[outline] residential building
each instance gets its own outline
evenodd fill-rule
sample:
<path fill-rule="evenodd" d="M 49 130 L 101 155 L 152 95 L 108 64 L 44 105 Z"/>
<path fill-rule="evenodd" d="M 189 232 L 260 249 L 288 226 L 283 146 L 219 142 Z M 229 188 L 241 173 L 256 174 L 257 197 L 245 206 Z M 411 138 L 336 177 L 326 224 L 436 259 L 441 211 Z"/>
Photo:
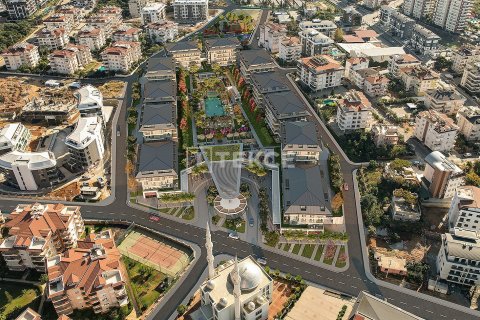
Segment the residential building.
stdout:
<path fill-rule="evenodd" d="M 140 41 L 140 37 L 141 29 L 133 27 L 131 27 L 127 25 L 121 25 L 117 30 L 113 32 L 112 37 L 113 41 L 123 41 L 136 42 Z"/>
<path fill-rule="evenodd" d="M 438 0 L 436 3 L 434 12 L 433 17 L 433 23 L 438 26 L 450 32 L 460 33 L 464 30 L 467 25 L 467 22 L 471 15 L 473 9 L 474 1 L 470 0 Z"/>
<path fill-rule="evenodd" d="M 279 53 L 278 57 L 285 63 L 292 63 L 297 61 L 301 57 L 302 47 L 299 37 L 290 37 L 284 36 L 280 42 L 279 49 Z"/>
<path fill-rule="evenodd" d="M 362 291 L 359 295 L 354 305 L 351 313 L 346 319 L 361 320 L 380 320 L 379 314 L 385 315 L 389 319 L 416 320 L 425 320 L 402 309 L 397 306 L 390 303 L 380 297 L 377 297 L 366 292 Z"/>
<path fill-rule="evenodd" d="M 344 74 L 344 67 L 338 62 L 329 56 L 325 55 L 318 56 L 310 57 L 299 59 L 297 66 L 297 73 L 300 79 L 301 83 L 313 91 L 320 91 L 329 88 L 334 88 L 340 86 L 342 78 Z"/>
<path fill-rule="evenodd" d="M 458 126 L 456 126 L 453 120 L 446 115 L 433 110 L 419 112 L 416 116 L 415 125 L 415 136 L 429 148 L 433 151 L 441 151 L 448 152 L 454 147 L 458 131 Z"/>
<path fill-rule="evenodd" d="M 156 43 L 160 43 L 173 42 L 178 35 L 178 24 L 175 22 L 167 20 L 162 20 L 162 21 L 151 23 L 145 26 L 146 33 L 152 41 Z"/>
<path fill-rule="evenodd" d="M 346 26 L 353 27 L 357 27 L 362 25 L 363 21 L 363 16 L 357 9 L 352 6 L 348 6 L 344 8 L 343 12 L 342 21 Z"/>
<path fill-rule="evenodd" d="M 435 5 L 435 1 L 431 0 L 406 0 L 403 4 L 403 13 L 416 19 L 431 19 L 432 17 Z"/>
<path fill-rule="evenodd" d="M 372 119 L 372 109 L 371 104 L 367 97 L 362 92 L 354 90 L 350 90 L 349 92 L 345 93 L 344 98 L 339 101 L 339 105 L 337 109 L 336 121 L 339 129 L 343 131 L 350 130 L 356 130 L 370 128 Z"/>
<path fill-rule="evenodd" d="M 138 62 L 142 58 L 141 46 L 139 42 L 117 41 L 107 48 L 101 53 L 102 61 L 105 68 L 110 71 L 118 71 L 126 73 L 132 68 L 134 64 Z"/>
<path fill-rule="evenodd" d="M 165 19 L 166 17 L 166 6 L 164 3 L 154 2 L 153 3 L 149 3 L 140 10 L 140 13 L 143 26 L 150 23 L 154 23 L 159 22 Z"/>
<path fill-rule="evenodd" d="M 177 64 L 185 68 L 189 68 L 191 65 L 195 65 L 200 66 L 201 57 L 201 52 L 198 47 L 197 41 L 184 41 L 180 42 L 171 43 L 167 44 L 165 48 L 169 56 L 173 57 Z"/>
<path fill-rule="evenodd" d="M 332 39 L 316 30 L 312 29 L 306 29 L 298 33 L 299 35 L 302 47 L 302 55 L 306 57 L 314 56 L 323 54 L 327 52 L 331 47 L 334 43 L 333 39 Z"/>
<path fill-rule="evenodd" d="M 139 150 L 139 159 L 137 169 L 136 180 L 142 187 L 144 197 L 157 197 L 157 190 L 166 189 L 170 189 L 178 187 L 178 173 L 177 155 L 178 147 L 176 142 L 172 140 L 163 140 L 165 141 L 150 142 L 141 144 Z"/>
<path fill-rule="evenodd" d="M 75 52 L 68 50 L 55 50 L 48 56 L 49 64 L 51 68 L 51 72 L 59 74 L 64 74 L 69 75 L 74 74 L 78 69 L 79 71 L 79 66 L 77 58 Z"/>
<path fill-rule="evenodd" d="M 208 19 L 208 12 L 209 8 L 208 5 L 208 0 L 173 0 L 174 14 L 174 20 L 179 23 L 190 23 L 195 22 L 204 21 Z"/>
<path fill-rule="evenodd" d="M 397 144 L 399 140 L 398 127 L 389 125 L 381 124 L 374 124 L 371 129 L 372 137 L 376 146 L 378 147 L 382 146 L 395 145 Z"/>
<path fill-rule="evenodd" d="M 350 77 L 350 72 L 368 68 L 369 66 L 369 59 L 364 57 L 357 57 L 355 58 L 349 58 L 346 60 L 345 67 L 345 72 L 344 77 L 352 81 L 353 81 Z"/>
<path fill-rule="evenodd" d="M 139 18 L 141 14 L 141 9 L 150 1 L 148 0 L 130 0 L 128 1 L 129 11 L 132 18 Z"/>
<path fill-rule="evenodd" d="M 78 112 L 76 109 L 75 99 L 71 97 L 47 95 L 47 96 L 36 97 L 26 103 L 23 107 L 20 114 L 20 119 L 29 123 L 45 122 L 49 126 L 56 126 L 66 122 L 68 123 L 78 116 Z"/>
<path fill-rule="evenodd" d="M 475 233 L 456 229 L 454 234 L 447 233 L 442 235 L 442 244 L 438 254 L 436 263 L 437 267 L 437 273 L 440 279 L 456 284 L 468 286 L 474 285 L 479 281 L 480 273 L 480 240 Z"/>
<path fill-rule="evenodd" d="M 259 26 L 259 36 L 258 45 L 264 48 L 272 53 L 278 53 L 281 40 L 287 35 L 287 27 L 284 25 L 271 22 L 266 23 Z"/>
<path fill-rule="evenodd" d="M 385 31 L 389 31 L 390 25 L 390 18 L 393 13 L 397 11 L 396 9 L 387 5 L 383 5 L 380 7 L 379 14 L 379 21 L 382 25 L 384 27 L 388 30 Z"/>
<path fill-rule="evenodd" d="M 171 103 L 176 104 L 176 100 L 177 88 L 175 81 L 167 80 L 163 80 L 159 81 L 150 81 L 145 84 L 143 94 L 145 104 L 169 104 Z"/>
<path fill-rule="evenodd" d="M 55 14 L 63 16 L 71 17 L 73 20 L 74 24 L 78 24 L 84 17 L 85 15 L 82 9 L 74 6 L 72 5 L 63 5 L 58 8 L 55 9 Z"/>
<path fill-rule="evenodd" d="M 34 45 L 24 42 L 13 45 L 6 49 L 2 54 L 7 70 L 16 70 L 23 66 L 33 68 L 37 66 L 40 59 L 38 48 Z"/>
<path fill-rule="evenodd" d="M 405 54 L 405 51 L 403 47 L 380 47 L 377 43 L 371 42 L 364 42 L 362 43 L 336 43 L 336 46 L 342 50 L 345 54 L 351 57 L 365 57 L 379 63 L 388 62 L 393 55 L 400 54 Z"/>
<path fill-rule="evenodd" d="M 350 71 L 350 78 L 354 84 L 369 96 L 374 97 L 382 96 L 386 94 L 388 90 L 389 79 L 385 76 L 379 73 L 378 69 L 374 68 L 365 68 L 367 69 L 354 70 Z"/>
<path fill-rule="evenodd" d="M 31 134 L 28 128 L 19 122 L 7 124 L 0 129 L 0 154 L 5 154 L 5 153 L 18 150 L 19 151 L 24 151 L 27 145 L 30 141 Z"/>
<path fill-rule="evenodd" d="M 38 5 L 36 0 L 5 0 L 4 3 L 7 10 L 9 19 L 14 20 L 19 20 L 28 18 L 34 14 L 38 10 Z"/>
<path fill-rule="evenodd" d="M 112 27 L 116 27 L 121 24 L 123 20 L 122 15 L 122 10 L 120 7 L 114 6 L 104 6 L 99 9 L 96 15 L 96 17 L 103 18 L 109 20 Z M 107 32 L 107 34 L 111 34 L 111 32 Z"/>
<path fill-rule="evenodd" d="M 422 179 L 433 198 L 450 198 L 454 196 L 457 188 L 465 184 L 463 171 L 459 167 L 449 160 L 439 151 L 434 151 L 425 157 L 426 166 L 423 175 L 424 179 Z"/>
<path fill-rule="evenodd" d="M 451 59 L 452 63 L 451 69 L 457 74 L 463 74 L 465 67 L 471 62 L 475 60 L 476 61 L 480 60 L 480 46 L 464 45 L 458 49 L 453 51 Z"/>
<path fill-rule="evenodd" d="M 307 121 L 297 121 L 295 122 L 287 121 L 282 124 L 281 134 L 282 140 L 282 159 L 286 165 L 291 164 L 313 163 L 314 164 L 318 163 L 320 155 L 321 149 L 318 142 L 317 129 L 314 123 Z"/>
<path fill-rule="evenodd" d="M 406 276 L 407 272 L 406 263 L 407 265 L 406 259 L 388 256 L 375 252 L 374 257 L 377 262 L 378 267 L 380 272 L 386 273 L 388 275 L 393 275 Z M 403 319 L 405 318 L 400 318 Z"/>
<path fill-rule="evenodd" d="M 78 241 L 78 247 L 49 258 L 47 262 L 48 282 L 48 297 L 52 302 L 57 314 L 62 315 L 71 314 L 74 310 L 91 309 L 97 314 L 107 312 L 111 309 L 126 306 L 128 302 L 125 270 L 120 261 L 121 255 L 115 244 L 112 231 L 108 229 L 96 234 L 88 234 L 84 240 Z"/>
<path fill-rule="evenodd" d="M 393 11 L 390 15 L 389 22 L 389 32 L 394 36 L 398 37 L 402 39 L 410 39 L 416 22 L 412 19 L 401 13 L 397 11 Z"/>
<path fill-rule="evenodd" d="M 105 34 L 102 29 L 91 26 L 84 26 L 78 33 L 76 38 L 77 44 L 84 45 L 90 48 L 90 50 L 100 50 L 106 43 L 106 39 Z"/>
<path fill-rule="evenodd" d="M 51 187 L 61 181 L 62 175 L 58 168 L 56 159 L 53 153 L 49 151 L 35 152 L 27 152 L 15 150 L 0 156 L 0 170 L 6 175 L 8 184 L 17 189 L 30 191 L 37 190 L 44 188 Z"/>
<path fill-rule="evenodd" d="M 86 19 L 86 26 L 88 27 L 92 27 L 98 29 L 99 29 L 103 32 L 105 39 L 107 39 L 111 37 L 112 33 L 116 27 L 114 20 L 105 15 L 100 15 L 98 12 L 97 14 L 90 16 Z"/>
<path fill-rule="evenodd" d="M 93 60 L 91 52 L 89 47 L 84 45 L 81 45 L 67 44 L 64 50 L 70 51 L 75 53 L 77 60 L 79 68 L 82 68 Z"/>
<path fill-rule="evenodd" d="M 74 19 L 72 16 L 68 15 L 53 14 L 44 19 L 43 22 L 47 30 L 51 30 L 52 31 L 57 29 L 60 28 L 64 29 L 68 36 L 73 29 L 75 25 Z"/>
<path fill-rule="evenodd" d="M 140 121 L 140 126 L 139 131 L 142 135 L 145 142 L 168 140 L 177 141 L 178 137 L 176 125 L 177 121 L 176 110 L 176 105 L 173 103 L 167 103 L 165 104 L 152 104 L 144 105 L 141 112 Z"/>
<path fill-rule="evenodd" d="M 424 103 L 426 107 L 448 115 L 456 115 L 460 108 L 465 104 L 466 98 L 451 86 L 445 86 L 443 87 L 438 87 L 437 89 L 431 90 L 426 91 Z"/>
<path fill-rule="evenodd" d="M 459 128 L 459 132 L 464 136 L 467 141 L 480 141 L 480 108 L 476 106 L 466 106 L 461 108 L 457 114 L 456 119 L 457 117 L 457 124 Z"/>
<path fill-rule="evenodd" d="M 46 262 L 47 258 L 51 257 L 67 249 L 77 246 L 77 242 L 84 231 L 84 225 L 79 206 L 68 206 L 61 204 L 45 204 L 36 203 L 32 204 L 19 204 L 10 214 L 10 220 L 4 225 L 8 231 L 7 235 L 0 244 L 0 251 L 4 259 L 9 270 L 16 271 L 22 271 L 28 269 L 35 269 L 42 273 L 46 271 Z"/>
<path fill-rule="evenodd" d="M 473 61 L 469 63 L 468 63 L 465 68 L 462 77 L 460 85 L 465 88 L 468 92 L 472 94 L 476 94 L 480 93 L 480 61 Z"/>
<path fill-rule="evenodd" d="M 462 230 L 477 233 L 477 238 L 480 237 L 480 188 L 473 186 L 462 186 L 458 187 L 452 199 L 448 214 L 448 229 L 450 233 L 454 234 L 455 230 Z"/>
<path fill-rule="evenodd" d="M 401 55 L 396 55 L 392 56 L 389 62 L 388 69 L 390 74 L 395 78 L 399 78 L 400 76 L 400 69 L 405 67 L 409 67 L 420 66 L 421 63 L 417 58 L 410 54 L 405 54 Z"/>
<path fill-rule="evenodd" d="M 440 37 L 436 34 L 428 29 L 417 24 L 414 28 L 410 42 L 410 44 L 415 51 L 423 55 L 426 55 L 434 53 L 438 49 L 439 45 Z"/>
<path fill-rule="evenodd" d="M 36 312 L 29 307 L 23 311 L 15 320 L 42 320 L 41 316 Z M 58 320 L 66 320 L 64 319 L 58 318 L 60 319 Z"/>
<path fill-rule="evenodd" d="M 70 155 L 70 167 L 75 169 L 75 171 L 86 170 L 103 161 L 105 152 L 104 139 L 104 134 L 102 120 L 100 116 L 94 116 L 90 117 L 81 117 L 79 118 L 74 130 L 66 137 L 65 142 L 68 148 Z"/>
<path fill-rule="evenodd" d="M 204 40 L 204 48 L 206 52 L 207 60 L 210 64 L 217 64 L 220 66 L 225 66 L 232 65 L 236 63 L 236 57 L 240 44 L 237 38 L 220 38 L 218 39 L 208 39 Z"/>
<path fill-rule="evenodd" d="M 403 221 L 414 222 L 419 221 L 421 217 L 421 213 L 420 208 L 418 201 L 418 194 L 402 189 L 395 189 L 393 192 L 391 208 L 391 215 L 393 220 L 399 221 Z"/>
<path fill-rule="evenodd" d="M 81 117 L 90 117 L 98 115 L 103 117 L 102 118 L 104 124 L 107 120 L 103 106 L 103 96 L 101 92 L 95 87 L 91 85 L 86 85 L 81 88 L 74 93 L 74 95 L 77 100 L 77 109 L 79 110 Z"/>
<path fill-rule="evenodd" d="M 290 90 L 289 82 L 287 78 L 279 73 L 275 71 L 266 72 L 256 73 L 252 74 L 250 80 L 253 96 L 257 108 L 264 108 L 264 94 L 277 92 L 288 91 Z"/>
<path fill-rule="evenodd" d="M 238 53 L 239 58 L 240 72 L 245 81 L 245 82 L 249 83 L 250 79 L 250 75 L 254 73 L 268 72 L 274 70 L 276 66 L 269 53 L 262 49 L 256 50 L 243 50 Z"/>
<path fill-rule="evenodd" d="M 363 5 L 370 9 L 375 10 L 379 8 L 380 7 L 381 1 L 379 0 L 365 0 Z"/>
<path fill-rule="evenodd" d="M 400 69 L 400 78 L 405 86 L 406 91 L 412 90 L 417 96 L 423 96 L 429 90 L 437 89 L 437 85 L 440 79 L 440 75 L 436 72 L 427 67 L 423 66 L 414 66 L 412 67 L 404 67 Z"/>
<path fill-rule="evenodd" d="M 175 63 L 172 57 L 153 57 L 148 60 L 147 65 L 147 71 L 145 76 L 149 82 L 159 80 L 171 80 L 176 81 Z"/>
<path fill-rule="evenodd" d="M 46 47 L 51 50 L 61 49 L 68 44 L 69 40 L 68 35 L 64 28 L 59 28 L 52 30 L 46 29 L 48 28 L 44 28 L 37 32 L 36 35 L 37 42 L 39 47 Z"/>
<path fill-rule="evenodd" d="M 302 30 L 309 29 L 313 29 L 326 35 L 329 37 L 333 37 L 335 32 L 337 28 L 337 26 L 334 21 L 328 20 L 313 19 L 312 21 L 301 21 L 299 24 L 299 28 Z"/>

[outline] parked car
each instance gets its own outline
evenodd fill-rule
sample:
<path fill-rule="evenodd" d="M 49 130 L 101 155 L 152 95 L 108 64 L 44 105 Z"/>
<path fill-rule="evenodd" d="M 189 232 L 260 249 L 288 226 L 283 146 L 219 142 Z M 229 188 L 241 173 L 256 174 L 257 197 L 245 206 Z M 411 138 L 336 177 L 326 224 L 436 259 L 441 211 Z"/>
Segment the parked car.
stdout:
<path fill-rule="evenodd" d="M 253 217 L 250 217 L 249 220 L 249 225 L 250 227 L 254 227 L 254 221 Z"/>
<path fill-rule="evenodd" d="M 86 181 L 82 183 L 82 186 L 85 187 L 89 187 L 90 186 L 89 182 Z"/>
<path fill-rule="evenodd" d="M 470 153 L 466 153 L 463 155 L 465 159 L 466 158 L 472 157 L 472 154 Z"/>
<path fill-rule="evenodd" d="M 81 180 L 88 180 L 91 178 L 87 175 L 83 175 L 81 178 Z"/>
<path fill-rule="evenodd" d="M 73 82 L 71 83 L 67 86 L 71 89 L 80 89 L 82 85 L 81 84 L 80 82 Z"/>
<path fill-rule="evenodd" d="M 258 258 L 257 261 L 260 265 L 266 265 L 267 263 L 267 261 L 263 258 Z"/>
<path fill-rule="evenodd" d="M 103 177 L 99 177 L 98 176 L 97 181 L 99 185 L 99 186 L 103 188 L 104 187 L 106 182 L 104 178 Z"/>
<path fill-rule="evenodd" d="M 151 215 L 149 218 L 149 220 L 157 222 L 161 219 L 157 216 Z"/>
<path fill-rule="evenodd" d="M 344 189 L 344 191 L 348 191 L 349 189 L 349 187 L 347 183 L 344 183 L 343 187 Z"/>
<path fill-rule="evenodd" d="M 229 236 L 229 238 L 237 240 L 239 239 L 238 235 L 235 233 L 230 233 Z"/>

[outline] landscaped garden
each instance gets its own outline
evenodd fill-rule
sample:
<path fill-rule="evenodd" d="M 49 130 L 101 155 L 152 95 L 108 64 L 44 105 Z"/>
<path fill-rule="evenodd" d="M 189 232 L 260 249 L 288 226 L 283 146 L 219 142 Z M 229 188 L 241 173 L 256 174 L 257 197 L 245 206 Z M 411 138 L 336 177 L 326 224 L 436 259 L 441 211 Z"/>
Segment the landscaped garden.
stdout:
<path fill-rule="evenodd" d="M 233 35 L 250 34 L 255 28 L 255 22 L 258 16 L 259 10 L 236 10 L 229 12 L 225 15 L 220 15 L 211 27 L 205 29 L 203 33 L 205 37 L 213 36 L 217 36 L 221 34 L 235 34 Z"/>
<path fill-rule="evenodd" d="M 0 286 L 0 319 L 7 319 L 14 318 L 20 314 L 21 310 L 29 306 L 36 310 L 38 306 L 39 299 L 41 292 L 40 288 L 36 286 L 19 283 L 14 283 L 2 282 Z"/>

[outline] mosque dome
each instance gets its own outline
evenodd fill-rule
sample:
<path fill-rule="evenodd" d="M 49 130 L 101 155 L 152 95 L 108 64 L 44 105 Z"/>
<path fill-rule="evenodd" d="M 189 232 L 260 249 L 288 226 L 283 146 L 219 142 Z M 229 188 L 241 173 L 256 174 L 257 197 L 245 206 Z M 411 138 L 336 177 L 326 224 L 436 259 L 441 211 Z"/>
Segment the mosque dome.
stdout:
<path fill-rule="evenodd" d="M 262 278 L 262 272 L 259 266 L 252 261 L 247 259 L 239 263 L 240 287 L 241 291 L 249 291 L 255 289 L 259 284 Z M 232 282 L 235 271 L 233 270 L 230 274 L 230 279 Z"/>

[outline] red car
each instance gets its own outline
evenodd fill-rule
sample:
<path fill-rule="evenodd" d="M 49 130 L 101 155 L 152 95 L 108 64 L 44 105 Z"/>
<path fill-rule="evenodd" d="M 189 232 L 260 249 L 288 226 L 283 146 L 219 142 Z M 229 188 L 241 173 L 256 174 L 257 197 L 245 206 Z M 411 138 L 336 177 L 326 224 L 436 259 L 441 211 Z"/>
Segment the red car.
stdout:
<path fill-rule="evenodd" d="M 349 187 L 347 183 L 344 183 L 343 187 L 345 191 L 348 191 L 349 189 Z"/>
<path fill-rule="evenodd" d="M 155 221 L 156 222 L 160 220 L 161 219 L 157 216 L 152 215 L 148 218 L 152 221 Z"/>

